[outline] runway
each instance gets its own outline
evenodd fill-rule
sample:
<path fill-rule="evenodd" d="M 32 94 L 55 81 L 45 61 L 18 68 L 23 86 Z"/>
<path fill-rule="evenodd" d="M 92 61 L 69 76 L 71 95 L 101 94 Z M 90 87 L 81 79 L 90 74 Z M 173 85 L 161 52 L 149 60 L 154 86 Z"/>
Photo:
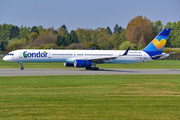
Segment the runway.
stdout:
<path fill-rule="evenodd" d="M 23 70 L 17 69 L 0 69 L 0 76 L 29 76 L 46 75 L 123 75 L 127 74 L 131 75 L 136 74 L 180 74 L 180 69 L 101 69 L 97 71 L 94 71 L 82 69 L 27 69 Z"/>

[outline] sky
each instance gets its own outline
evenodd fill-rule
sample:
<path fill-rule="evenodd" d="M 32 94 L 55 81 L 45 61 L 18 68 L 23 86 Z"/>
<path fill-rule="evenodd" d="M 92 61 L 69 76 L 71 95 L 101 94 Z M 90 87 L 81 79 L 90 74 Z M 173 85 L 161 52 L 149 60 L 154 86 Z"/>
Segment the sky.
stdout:
<path fill-rule="evenodd" d="M 180 0 L 0 0 L 0 24 L 5 24 L 3 23 L 9 24 L 16 25 L 20 27 L 22 25 L 28 27 L 38 26 L 41 25 L 45 28 L 53 27 L 56 29 L 65 24 L 68 30 L 68 31 L 75 30 L 79 28 L 91 29 L 95 29 L 99 27 L 107 28 L 108 25 L 111 29 L 113 31 L 115 25 L 117 24 L 122 27 L 126 29 L 129 21 L 139 15 L 145 16 L 153 22 L 160 20 L 164 26 L 169 22 L 176 22 L 180 21 Z"/>

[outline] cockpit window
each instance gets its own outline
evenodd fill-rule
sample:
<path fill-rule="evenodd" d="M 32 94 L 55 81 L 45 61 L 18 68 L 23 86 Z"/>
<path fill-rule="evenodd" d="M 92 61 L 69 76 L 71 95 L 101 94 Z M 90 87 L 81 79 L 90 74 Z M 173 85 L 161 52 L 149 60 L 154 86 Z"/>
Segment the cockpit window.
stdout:
<path fill-rule="evenodd" d="M 11 53 L 6 54 L 9 56 L 13 56 L 15 54 Z"/>

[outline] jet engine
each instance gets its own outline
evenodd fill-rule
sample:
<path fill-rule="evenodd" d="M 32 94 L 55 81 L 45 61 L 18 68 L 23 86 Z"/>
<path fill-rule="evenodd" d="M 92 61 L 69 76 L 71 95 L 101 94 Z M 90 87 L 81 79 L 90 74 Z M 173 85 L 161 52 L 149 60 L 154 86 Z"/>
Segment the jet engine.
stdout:
<path fill-rule="evenodd" d="M 92 66 L 92 62 L 87 60 L 75 60 L 74 62 L 74 66 L 77 67 L 87 67 L 85 68 L 90 67 Z"/>
<path fill-rule="evenodd" d="M 66 67 L 74 67 L 74 64 L 73 63 L 69 63 L 65 62 L 64 65 Z"/>

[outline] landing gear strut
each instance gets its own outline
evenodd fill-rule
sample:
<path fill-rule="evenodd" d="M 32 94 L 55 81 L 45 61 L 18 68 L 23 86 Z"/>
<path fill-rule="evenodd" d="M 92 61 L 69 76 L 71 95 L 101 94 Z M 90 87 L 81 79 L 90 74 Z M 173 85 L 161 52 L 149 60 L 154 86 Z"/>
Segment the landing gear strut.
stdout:
<path fill-rule="evenodd" d="M 96 66 L 96 62 L 94 62 L 91 64 L 95 67 L 86 67 L 86 70 L 99 70 L 98 66 L 97 68 Z"/>
<path fill-rule="evenodd" d="M 22 65 L 20 66 L 21 68 L 19 69 L 24 70 L 23 63 L 24 62 L 20 62 L 18 63 Z"/>

